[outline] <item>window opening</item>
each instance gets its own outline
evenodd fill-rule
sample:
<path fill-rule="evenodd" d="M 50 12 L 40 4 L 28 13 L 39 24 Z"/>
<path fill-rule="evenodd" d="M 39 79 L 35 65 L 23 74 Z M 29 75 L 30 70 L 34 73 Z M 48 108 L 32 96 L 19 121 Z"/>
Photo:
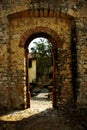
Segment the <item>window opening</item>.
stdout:
<path fill-rule="evenodd" d="M 32 68 L 32 59 L 29 59 L 29 68 Z"/>

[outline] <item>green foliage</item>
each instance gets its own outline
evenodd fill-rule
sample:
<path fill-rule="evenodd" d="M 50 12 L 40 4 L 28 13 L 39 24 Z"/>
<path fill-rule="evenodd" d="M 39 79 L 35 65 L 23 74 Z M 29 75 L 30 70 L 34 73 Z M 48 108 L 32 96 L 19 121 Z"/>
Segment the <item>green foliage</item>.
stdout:
<path fill-rule="evenodd" d="M 40 39 L 39 41 L 34 42 L 35 46 L 36 47 L 32 47 L 31 50 L 34 58 L 35 56 L 37 59 L 37 75 L 38 77 L 41 76 L 39 77 L 46 76 L 48 73 L 49 75 L 49 68 L 51 67 L 52 61 L 52 45 L 49 41 L 44 39 Z"/>

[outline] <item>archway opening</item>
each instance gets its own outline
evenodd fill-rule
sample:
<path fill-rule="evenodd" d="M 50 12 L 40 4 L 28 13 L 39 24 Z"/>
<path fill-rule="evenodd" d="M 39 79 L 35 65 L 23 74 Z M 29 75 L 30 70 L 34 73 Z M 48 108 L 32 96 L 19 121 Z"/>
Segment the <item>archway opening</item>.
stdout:
<path fill-rule="evenodd" d="M 29 65 L 28 72 L 28 78 L 30 89 L 30 93 L 31 97 L 30 100 L 30 104 L 31 108 L 36 109 L 36 108 L 41 110 L 49 108 L 52 108 L 52 98 L 53 92 L 52 94 L 53 86 L 53 58 L 52 49 L 52 45 L 48 39 L 41 37 L 37 37 L 39 38 L 36 38 L 30 42 L 28 49 L 29 49 L 28 61 Z"/>
<path fill-rule="evenodd" d="M 56 88 L 57 88 L 57 77 L 56 77 L 57 76 L 57 66 L 56 66 L 56 61 L 57 61 L 57 48 L 59 48 L 57 47 L 57 43 L 55 44 L 55 40 L 52 37 L 45 33 L 37 33 L 30 36 L 27 40 L 25 45 L 25 54 L 26 54 L 26 86 L 27 88 L 26 88 L 26 108 L 28 108 L 31 107 L 33 105 L 31 104 L 31 99 L 36 100 L 36 99 L 42 99 L 41 101 L 41 105 L 42 105 L 42 101 L 43 99 L 46 99 L 44 100 L 45 101 L 45 105 L 46 105 L 46 102 L 50 101 L 51 103 L 50 103 L 51 104 L 50 107 L 54 107 L 55 108 L 57 107 L 57 93 L 56 93 Z M 46 61 L 43 61 L 43 63 L 40 63 L 40 62 L 42 62 L 42 60 L 40 58 L 41 58 L 41 54 L 38 53 L 36 54 L 36 52 L 33 54 L 38 55 L 37 60 L 39 56 L 40 61 L 39 61 L 39 66 L 42 66 L 41 68 L 42 70 L 40 70 L 40 68 L 36 68 L 36 73 L 34 69 L 34 72 L 30 72 L 30 70 L 29 70 L 29 65 L 31 67 L 32 65 L 31 64 L 32 64 L 31 59 L 34 61 L 34 67 L 35 67 L 35 65 L 36 63 L 35 62 L 38 62 L 36 61 L 36 57 L 33 57 L 33 59 L 32 58 L 29 58 L 29 55 L 32 55 L 29 53 L 29 47 L 32 41 L 37 38 L 42 38 L 48 41 L 49 43 L 48 44 L 51 47 L 51 51 L 53 51 L 51 52 L 51 59 L 48 58 L 48 60 L 46 59 Z M 32 83 L 30 79 L 32 76 L 31 76 L 32 74 L 33 76 L 36 75 L 36 81 L 35 80 L 33 80 Z M 37 98 L 35 98 L 36 95 L 39 95 L 37 93 L 40 93 L 40 95 L 39 96 L 43 95 L 44 97 L 39 97 L 39 98 L 37 97 Z M 46 63 L 44 64 L 44 62 L 48 62 L 48 63 L 51 62 L 50 67 L 49 66 L 47 67 Z M 34 85 L 37 87 L 37 89 L 35 88 L 33 92 Z M 48 52 L 48 49 L 46 53 L 47 55 L 49 55 L 48 53 L 50 52 Z M 34 104 L 36 109 L 36 101 L 35 102 Z M 40 44 L 42 48 L 43 44 Z M 45 69 L 49 69 L 49 70 L 45 70 Z M 52 72 L 50 73 L 50 69 Z M 44 64 L 44 67 L 42 66 Z M 37 70 L 38 70 L 38 73 L 37 73 Z M 49 72 L 46 72 L 46 71 L 49 71 Z M 39 92 L 42 91 L 42 93 Z M 30 57 L 32 57 L 32 56 L 30 56 Z M 47 57 L 45 56 L 45 58 Z M 48 60 L 50 61 L 48 62 Z M 51 68 L 53 69 L 51 70 Z M 42 73 L 44 73 L 44 75 Z M 45 51 L 46 51 L 46 48 Z M 46 67 L 46 68 L 43 68 Z M 51 101 L 50 98 L 51 98 Z M 35 49 L 33 48 L 33 49 Z M 41 49 L 40 50 L 41 51 Z M 44 94 L 44 93 L 46 93 Z M 34 97 L 32 98 L 32 97 Z M 40 106 L 40 104 L 39 105 Z M 42 39 L 41 39 L 42 40 Z M 46 45 L 45 46 L 46 46 Z M 36 51 L 36 50 L 35 50 Z M 37 51 L 38 52 L 38 51 Z M 34 55 L 33 55 L 34 56 Z M 34 68 L 35 69 L 35 68 Z M 40 71 L 39 71 L 40 70 Z M 44 70 L 44 71 L 43 70 Z M 42 72 L 43 71 L 43 72 Z M 30 74 L 31 73 L 31 74 Z M 37 82 L 36 81 L 37 81 Z M 36 82 L 36 83 L 35 82 Z M 43 94 L 42 93 L 43 93 Z M 40 102 L 39 102 L 40 103 Z M 49 106 L 48 107 L 49 107 Z"/>

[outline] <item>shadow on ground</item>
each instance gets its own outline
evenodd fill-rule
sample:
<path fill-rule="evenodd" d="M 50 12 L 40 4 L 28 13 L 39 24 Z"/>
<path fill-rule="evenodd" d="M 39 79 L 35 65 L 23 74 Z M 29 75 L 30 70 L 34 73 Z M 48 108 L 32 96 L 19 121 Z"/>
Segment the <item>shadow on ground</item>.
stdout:
<path fill-rule="evenodd" d="M 16 121 L 6 121 L 0 120 L 0 130 L 20 130 L 18 129 L 23 130 L 87 130 L 87 111 L 76 110 L 70 111 L 72 110 L 66 111 L 68 110 L 60 110 L 50 109 L 46 109 L 46 110 L 37 114 L 30 116 L 26 117 L 28 118 L 23 118 L 22 120 Z"/>

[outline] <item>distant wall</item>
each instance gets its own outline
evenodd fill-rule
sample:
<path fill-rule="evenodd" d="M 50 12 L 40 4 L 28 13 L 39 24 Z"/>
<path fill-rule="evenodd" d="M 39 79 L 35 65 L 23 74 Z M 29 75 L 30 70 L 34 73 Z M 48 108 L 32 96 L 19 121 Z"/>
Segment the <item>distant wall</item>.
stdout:
<path fill-rule="evenodd" d="M 33 83 L 31 82 L 36 81 L 36 60 L 32 60 L 32 67 L 28 69 L 29 73 L 28 71 L 29 75 L 29 82 Z"/>

